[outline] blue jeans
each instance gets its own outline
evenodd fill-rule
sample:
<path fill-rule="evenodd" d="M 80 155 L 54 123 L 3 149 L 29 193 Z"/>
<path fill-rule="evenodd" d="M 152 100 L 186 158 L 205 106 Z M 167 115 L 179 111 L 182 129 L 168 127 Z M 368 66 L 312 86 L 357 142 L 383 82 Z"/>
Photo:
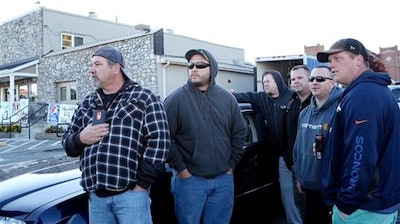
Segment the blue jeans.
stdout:
<path fill-rule="evenodd" d="M 295 200 L 295 188 L 293 174 L 287 167 L 283 157 L 281 155 L 279 158 L 279 176 L 281 195 L 282 203 L 284 207 L 286 215 L 286 219 L 289 224 L 302 224 L 302 220 L 300 212 L 296 205 Z"/>
<path fill-rule="evenodd" d="M 175 214 L 179 224 L 199 224 L 201 219 L 203 224 L 228 224 L 230 220 L 233 208 L 234 198 L 234 190 L 233 175 L 226 174 L 220 175 L 214 178 L 205 178 L 192 175 L 191 177 L 183 179 L 179 177 L 175 170 L 171 182 L 171 191 L 174 196 L 175 208 Z"/>
<path fill-rule="evenodd" d="M 333 208 L 332 223 L 335 224 L 363 224 L 367 223 L 376 224 L 396 224 L 398 213 L 397 211 L 393 213 L 389 214 L 383 214 L 359 209 L 354 212 L 345 219 L 344 219 L 340 213 L 338 207 L 337 209 L 336 204 Z"/>
<path fill-rule="evenodd" d="M 151 209 L 150 211 L 151 200 L 147 191 L 138 191 L 130 190 L 121 194 L 113 196 L 105 197 L 99 197 L 94 193 L 89 193 L 89 223 L 104 224 L 152 224 Z"/>

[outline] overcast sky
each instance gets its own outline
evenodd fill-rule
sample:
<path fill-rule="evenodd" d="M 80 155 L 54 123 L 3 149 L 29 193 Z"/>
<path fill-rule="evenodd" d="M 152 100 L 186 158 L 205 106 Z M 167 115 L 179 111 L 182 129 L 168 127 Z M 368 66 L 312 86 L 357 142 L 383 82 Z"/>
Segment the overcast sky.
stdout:
<path fill-rule="evenodd" d="M 347 0 L 324 1 L 314 0 L 205 0 L 195 1 L 173 0 L 54 0 L 40 0 L 40 6 L 48 8 L 85 16 L 91 11 L 96 13 L 98 19 L 109 20 L 131 25 L 142 24 L 147 24 L 153 29 L 163 28 L 173 30 L 175 34 L 182 35 L 218 44 L 241 48 L 245 49 L 245 57 L 248 62 L 254 62 L 255 57 L 292 54 L 300 54 L 304 52 L 304 46 L 324 45 L 326 50 L 338 39 L 350 37 L 358 39 L 369 49 L 377 53 L 379 52 L 379 47 L 392 47 L 400 44 L 399 25 L 399 8 L 394 0 L 365 1 Z M 0 9 L 0 23 L 7 21 L 38 8 L 37 0 L 3 0 Z"/>

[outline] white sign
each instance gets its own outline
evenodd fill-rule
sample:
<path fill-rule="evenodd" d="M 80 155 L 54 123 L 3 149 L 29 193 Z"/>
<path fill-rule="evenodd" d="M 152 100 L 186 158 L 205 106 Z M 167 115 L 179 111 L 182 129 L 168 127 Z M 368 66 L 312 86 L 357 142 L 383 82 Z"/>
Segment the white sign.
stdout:
<path fill-rule="evenodd" d="M 77 107 L 77 105 L 61 104 L 55 103 L 53 104 L 49 104 L 48 113 L 48 117 L 47 122 L 50 123 L 70 123 L 75 110 Z"/>
<path fill-rule="evenodd" d="M 77 105 L 60 104 L 59 115 L 58 119 L 58 123 L 70 123 L 71 121 L 71 119 L 74 113 L 76 108 L 77 108 Z"/>

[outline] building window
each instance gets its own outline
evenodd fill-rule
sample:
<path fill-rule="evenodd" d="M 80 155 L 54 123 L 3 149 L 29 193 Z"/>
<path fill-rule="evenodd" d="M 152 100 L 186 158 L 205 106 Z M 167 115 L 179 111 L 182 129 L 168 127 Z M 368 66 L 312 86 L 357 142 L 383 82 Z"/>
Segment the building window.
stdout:
<path fill-rule="evenodd" d="M 77 95 L 76 86 L 71 86 L 70 93 L 70 100 L 77 100 Z"/>
<path fill-rule="evenodd" d="M 9 89 L 8 88 L 4 88 L 4 101 L 9 101 L 10 93 L 9 94 Z"/>
<path fill-rule="evenodd" d="M 79 46 L 84 44 L 84 38 L 81 36 L 74 35 L 70 34 L 62 33 L 61 36 L 62 45 L 62 49 L 67 49 L 73 47 Z"/>
<path fill-rule="evenodd" d="M 57 94 L 57 98 L 58 103 L 67 104 L 76 104 L 78 100 L 77 101 L 78 95 L 76 80 L 71 82 L 60 82 L 56 84 Z"/>
<path fill-rule="evenodd" d="M 29 90 L 29 102 L 35 102 L 37 99 L 37 84 L 35 83 L 31 84 L 30 83 Z"/>
<path fill-rule="evenodd" d="M 67 99 L 67 88 L 65 87 L 60 87 L 60 101 L 66 101 Z"/>
<path fill-rule="evenodd" d="M 83 45 L 83 37 L 74 36 L 74 46 L 78 46 Z"/>
<path fill-rule="evenodd" d="M 28 99 L 28 85 L 22 85 L 20 86 L 19 87 L 19 94 L 18 94 L 20 99 Z M 15 96 L 17 96 L 16 94 Z"/>

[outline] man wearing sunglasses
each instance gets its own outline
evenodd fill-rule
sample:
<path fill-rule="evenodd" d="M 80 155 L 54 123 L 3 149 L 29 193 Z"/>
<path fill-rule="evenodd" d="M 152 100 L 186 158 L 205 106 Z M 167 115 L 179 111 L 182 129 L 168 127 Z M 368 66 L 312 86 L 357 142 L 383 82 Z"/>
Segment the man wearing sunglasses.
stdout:
<path fill-rule="evenodd" d="M 313 146 L 317 133 L 321 136 L 324 141 L 328 138 L 328 134 L 336 108 L 343 90 L 339 89 L 333 79 L 332 73 L 330 68 L 323 65 L 319 65 L 312 70 L 309 79 L 312 96 L 310 105 L 300 112 L 298 123 L 298 128 L 296 140 L 293 149 L 294 171 L 297 182 L 297 188 L 300 193 L 304 195 L 304 224 L 311 224 L 315 223 L 326 224 L 330 224 L 330 218 L 331 207 L 324 203 L 321 190 L 321 172 L 322 160 L 316 157 L 313 150 Z M 323 158 L 326 155 L 322 153 Z"/>
<path fill-rule="evenodd" d="M 175 212 L 179 224 L 196 223 L 215 224 L 228 224 L 233 210 L 234 196 L 233 170 L 240 160 L 244 152 L 242 148 L 245 142 L 245 127 L 239 106 L 232 94 L 215 83 L 218 68 L 216 60 L 208 51 L 201 49 L 189 50 L 185 55 L 188 62 L 188 80 L 186 84 L 176 90 L 166 98 L 164 104 L 166 109 L 171 135 L 171 145 L 167 162 L 173 170 L 173 176 L 171 182 L 171 190 L 174 196 Z"/>
<path fill-rule="evenodd" d="M 332 223 L 378 223 L 383 224 L 396 223 L 397 213 L 400 200 L 400 160 L 400 113 L 399 108 L 392 94 L 387 86 L 392 82 L 389 74 L 373 72 L 369 67 L 367 50 L 362 43 L 354 39 L 349 38 L 336 41 L 329 50 L 317 53 L 317 59 L 321 62 L 329 62 L 335 79 L 339 83 L 346 86 L 336 111 L 326 149 L 326 160 L 323 159 L 322 182 L 322 191 L 325 200 L 329 205 L 333 205 Z"/>

